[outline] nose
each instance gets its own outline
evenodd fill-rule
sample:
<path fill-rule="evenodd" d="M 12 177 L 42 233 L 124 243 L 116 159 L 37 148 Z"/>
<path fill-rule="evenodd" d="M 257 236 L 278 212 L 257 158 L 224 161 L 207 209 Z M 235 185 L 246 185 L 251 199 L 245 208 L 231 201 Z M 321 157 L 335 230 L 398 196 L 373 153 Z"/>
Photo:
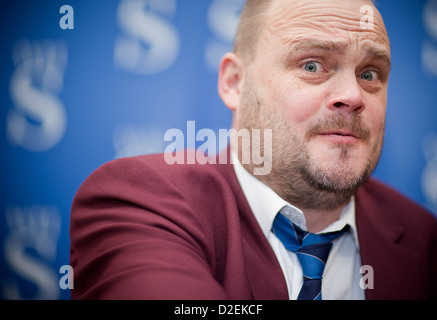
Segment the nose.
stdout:
<path fill-rule="evenodd" d="M 355 74 L 351 72 L 347 73 L 345 72 L 338 75 L 336 79 L 332 82 L 331 92 L 328 99 L 327 104 L 328 108 L 334 111 L 341 111 L 348 112 L 361 113 L 365 109 L 365 105 L 363 97 L 363 92 L 361 87 Z"/>

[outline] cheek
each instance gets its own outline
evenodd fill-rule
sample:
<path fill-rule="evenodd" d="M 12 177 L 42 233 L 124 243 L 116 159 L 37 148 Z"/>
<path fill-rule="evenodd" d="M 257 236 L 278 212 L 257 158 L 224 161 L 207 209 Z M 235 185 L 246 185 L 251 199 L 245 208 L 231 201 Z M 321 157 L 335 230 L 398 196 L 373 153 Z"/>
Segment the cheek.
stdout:
<path fill-rule="evenodd" d="M 317 92 L 315 92 L 314 88 L 307 88 L 295 83 L 290 83 L 287 85 L 278 85 L 270 87 L 270 96 L 271 105 L 275 110 L 289 125 L 292 130 L 296 132 L 300 131 L 304 132 L 309 125 L 313 122 L 323 104 L 323 98 L 317 96 Z"/>
<path fill-rule="evenodd" d="M 385 124 L 386 108 L 384 103 L 379 102 L 375 102 L 374 106 L 376 106 L 372 108 L 368 106 L 366 114 L 368 118 L 366 122 L 367 122 L 370 130 L 375 133 L 375 137 L 377 138 L 384 134 Z"/>

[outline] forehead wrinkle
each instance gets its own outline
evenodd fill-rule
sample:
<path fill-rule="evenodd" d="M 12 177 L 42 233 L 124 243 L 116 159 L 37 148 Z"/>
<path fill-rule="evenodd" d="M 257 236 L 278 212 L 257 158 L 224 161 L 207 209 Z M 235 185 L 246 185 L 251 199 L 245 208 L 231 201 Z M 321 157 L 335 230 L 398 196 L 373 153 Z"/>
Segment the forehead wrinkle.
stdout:
<path fill-rule="evenodd" d="M 268 27 L 273 31 L 287 31 L 291 28 L 298 27 L 318 27 L 324 29 L 326 23 L 331 24 L 336 21 L 342 21 L 345 26 L 356 27 L 360 24 L 361 14 L 338 8 L 329 8 L 325 5 L 318 3 L 309 1 L 306 3 L 295 3 L 284 8 L 280 7 L 276 8 L 273 5 L 268 13 Z"/>
<path fill-rule="evenodd" d="M 293 2 L 293 4 L 286 7 L 277 7 L 271 6 L 267 14 L 266 28 L 265 29 L 271 36 L 278 37 L 284 45 L 290 46 L 295 39 L 308 32 L 326 35 L 331 35 L 336 38 L 341 37 L 349 38 L 354 37 L 364 37 L 385 45 L 389 45 L 389 41 L 383 20 L 379 13 L 375 7 L 374 24 L 374 29 L 361 29 L 361 23 L 362 15 L 357 8 L 357 11 L 333 7 L 327 7 L 326 3 L 308 2 Z"/>

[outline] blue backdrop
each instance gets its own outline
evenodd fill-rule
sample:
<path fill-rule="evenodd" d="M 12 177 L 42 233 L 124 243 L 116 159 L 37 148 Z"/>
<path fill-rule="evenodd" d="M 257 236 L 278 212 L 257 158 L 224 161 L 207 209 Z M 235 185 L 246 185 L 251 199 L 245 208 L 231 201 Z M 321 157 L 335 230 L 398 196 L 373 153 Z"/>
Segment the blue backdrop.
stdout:
<path fill-rule="evenodd" d="M 222 54 L 230 49 L 242 0 L 53 0 L 47 1 L 1 1 L 0 10 L 1 50 L 0 55 L 0 120 L 1 180 L 0 219 L 0 298 L 5 299 L 69 299 L 69 290 L 62 289 L 62 266 L 69 264 L 69 221 L 71 204 L 76 191 L 87 176 L 100 165 L 115 158 L 163 151 L 167 145 L 163 134 L 173 127 L 186 132 L 187 121 L 196 121 L 196 129 L 209 128 L 215 131 L 231 127 L 231 114 L 216 95 L 217 67 Z M 379 0 L 377 4 L 385 20 L 392 45 L 393 70 L 390 78 L 386 140 L 380 164 L 373 174 L 437 214 L 437 0 Z"/>

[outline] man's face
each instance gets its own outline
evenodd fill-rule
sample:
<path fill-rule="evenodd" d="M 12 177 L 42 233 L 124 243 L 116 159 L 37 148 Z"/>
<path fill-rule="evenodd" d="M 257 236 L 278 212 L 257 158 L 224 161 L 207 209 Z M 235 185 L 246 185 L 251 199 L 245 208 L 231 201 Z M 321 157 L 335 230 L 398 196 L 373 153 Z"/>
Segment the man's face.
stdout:
<path fill-rule="evenodd" d="M 390 68 L 390 46 L 382 19 L 374 6 L 373 29 L 363 29 L 360 24 L 365 13 L 359 13 L 363 5 L 371 5 L 369 1 L 353 0 L 321 0 L 303 1 L 275 0 L 266 14 L 265 25 L 260 37 L 254 61 L 247 67 L 241 103 L 236 115 L 237 127 L 273 128 L 273 166 L 272 177 L 286 180 L 290 191 L 298 195 L 299 189 L 308 184 L 317 189 L 335 192 L 349 192 L 356 189 L 373 171 L 379 159 L 383 143 L 388 79 Z"/>

